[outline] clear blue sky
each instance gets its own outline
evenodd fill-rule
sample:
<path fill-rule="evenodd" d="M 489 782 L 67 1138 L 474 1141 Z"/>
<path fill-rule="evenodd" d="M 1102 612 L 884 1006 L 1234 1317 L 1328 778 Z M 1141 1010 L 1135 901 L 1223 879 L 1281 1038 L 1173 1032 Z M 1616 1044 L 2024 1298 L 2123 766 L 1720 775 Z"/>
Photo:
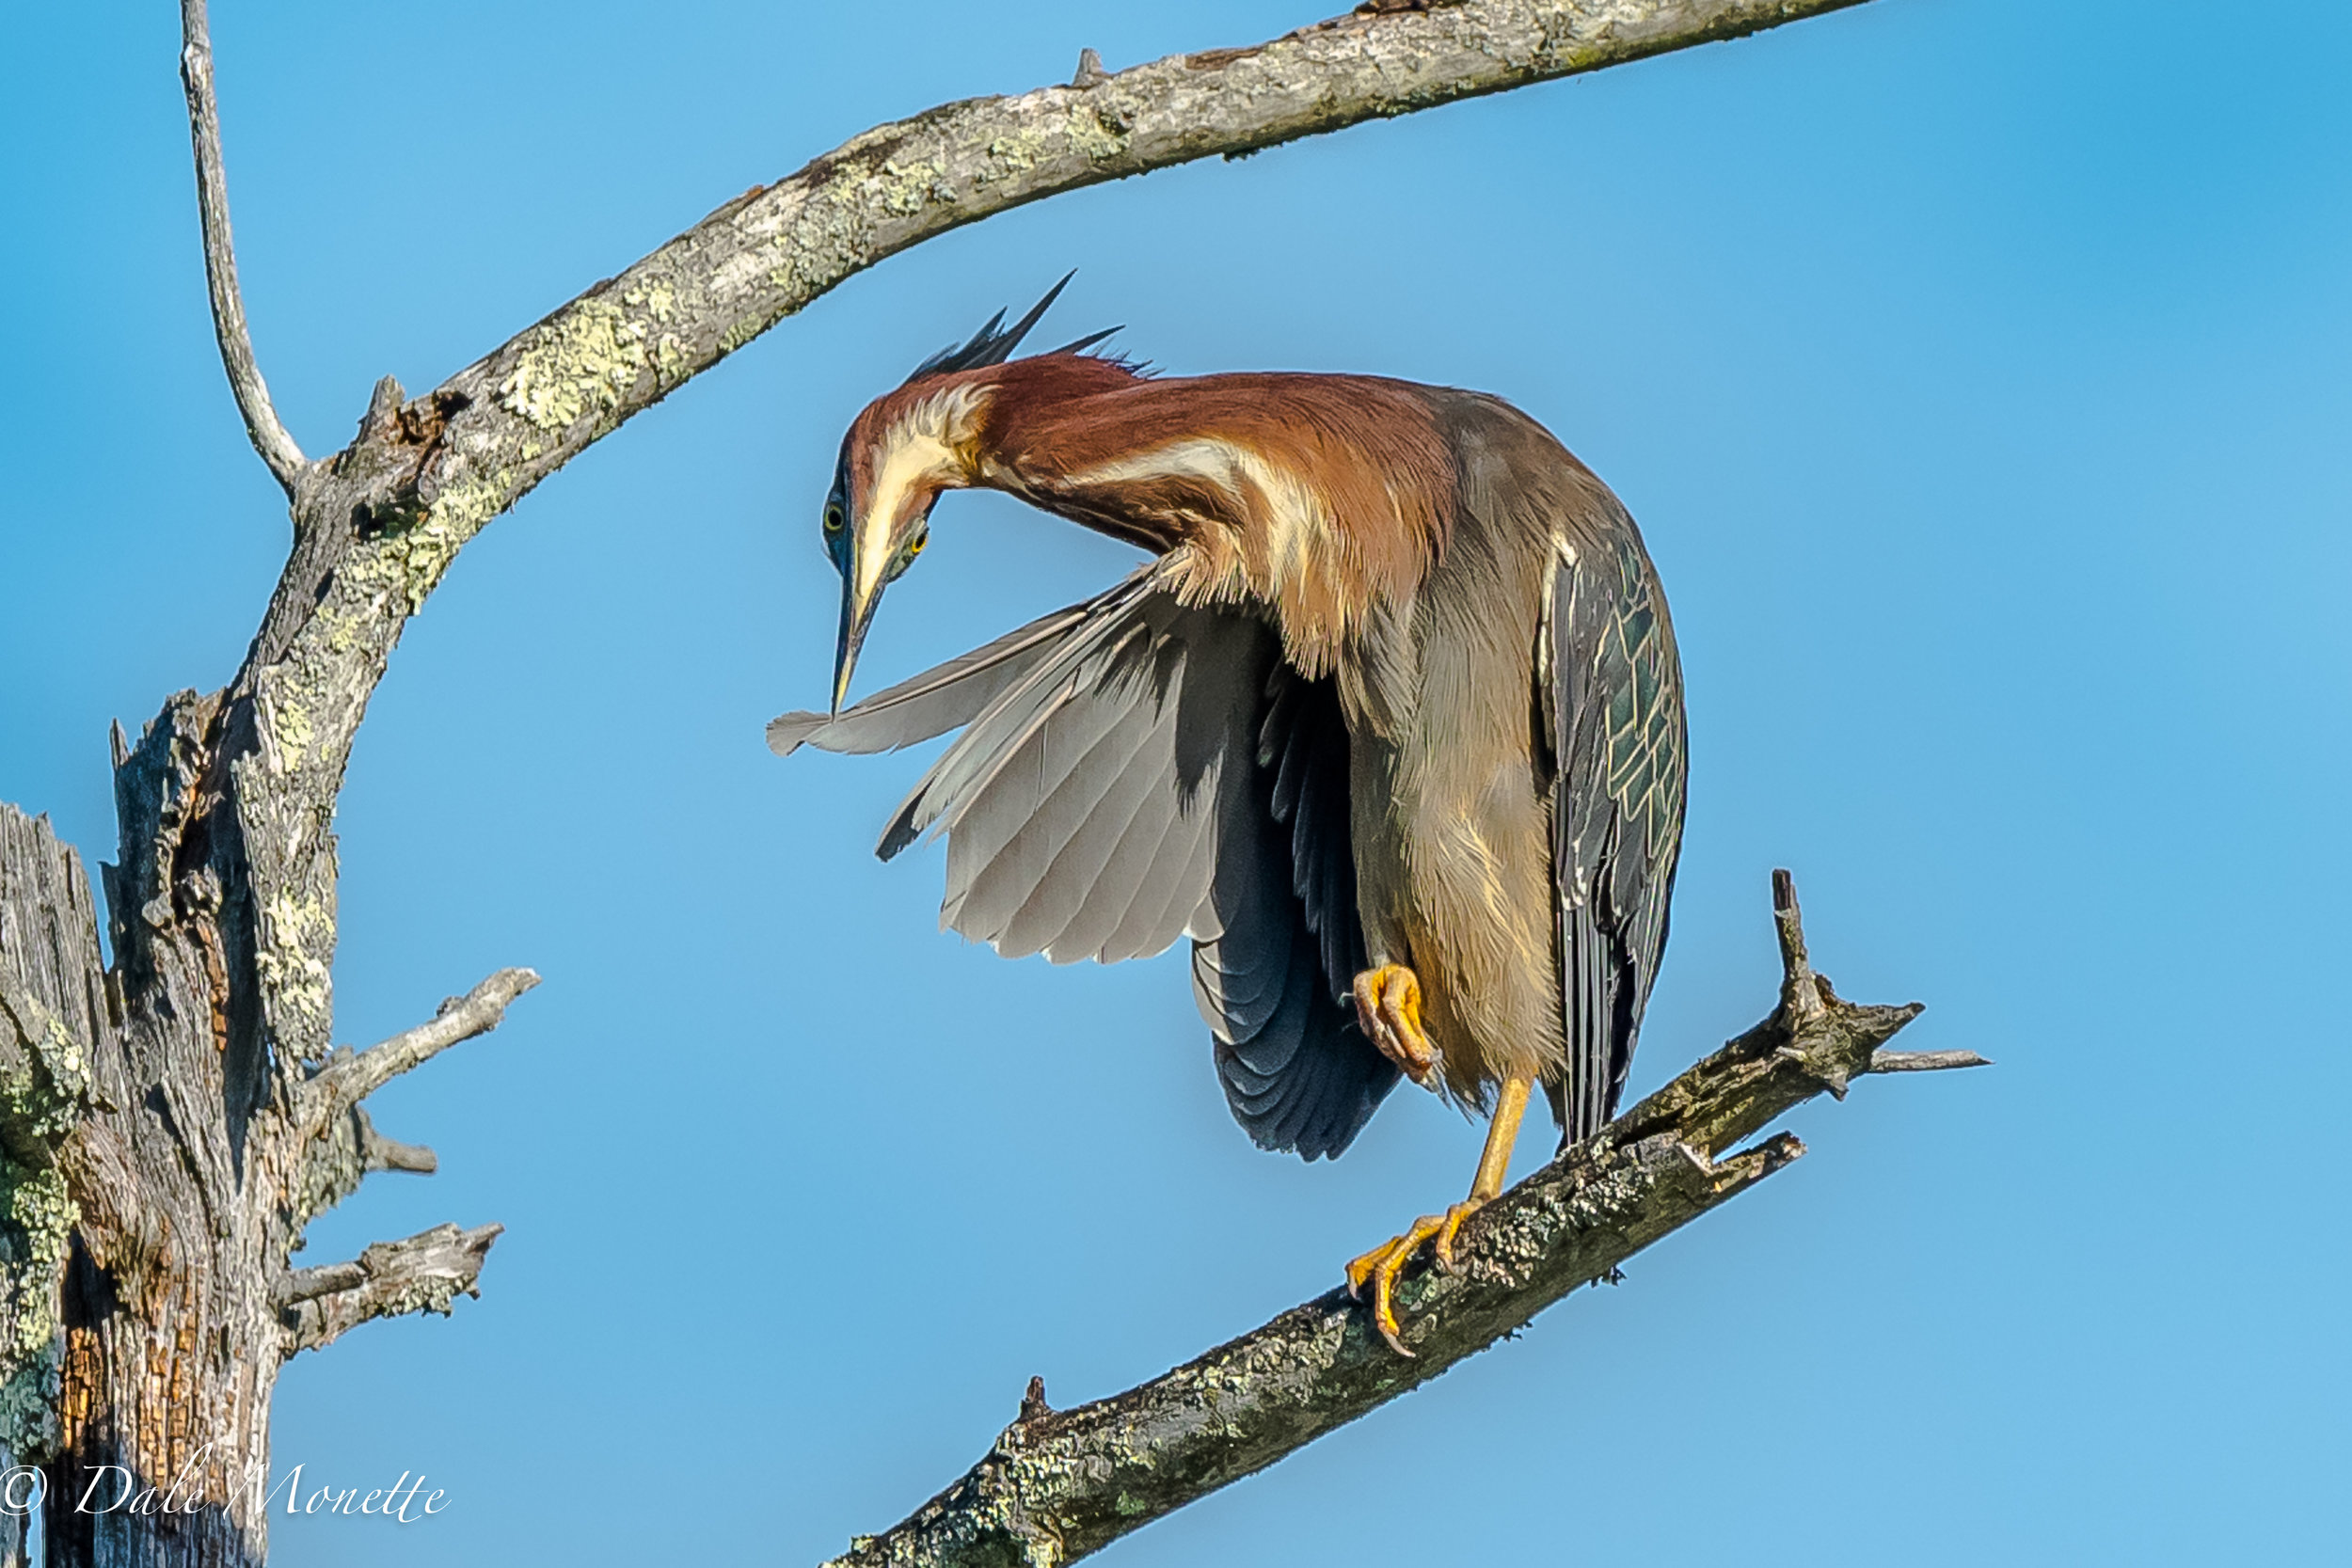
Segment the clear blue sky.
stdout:
<path fill-rule="evenodd" d="M 981 1452 L 1037 1372 L 1060 1404 L 1122 1388 L 1332 1284 L 1342 1260 L 1462 1188 L 1478 1131 L 1405 1090 L 1336 1165 L 1259 1154 L 1226 1119 L 1180 956 L 1108 970 L 1007 962 L 936 931 L 937 851 L 880 866 L 867 848 L 923 758 L 771 757 L 761 723 L 825 694 L 835 606 L 816 517 L 845 420 L 923 355 L 1077 266 L 1058 328 L 1127 323 L 1120 345 L 1173 370 L 1346 368 L 1496 390 L 1542 418 L 1616 487 L 1644 525 L 1676 608 L 1692 700 L 1692 802 L 1674 940 L 1633 1078 L 1645 1090 L 1762 1013 L 1773 982 L 1766 872 L 1795 868 L 1820 965 L 1852 996 L 1931 1005 L 1906 1042 L 1994 1055 L 1994 1071 L 1873 1083 L 1793 1117 L 1811 1156 L 1438 1384 L 1106 1553 L 1117 1566 L 1353 1562 L 2140 1563 L 2318 1560 L 2339 1549 L 2348 1402 L 2341 1166 L 2352 554 L 2352 10 L 2318 0 L 2264 8 L 2259 27 L 2185 1 L 1887 0 L 1766 36 L 1061 198 L 948 237 L 860 277 L 585 455 L 475 543 L 405 639 L 358 745 L 343 801 L 339 1038 L 371 1042 L 506 962 L 548 976 L 503 1027 L 379 1096 L 381 1125 L 440 1150 L 438 1178 L 383 1177 L 313 1232 L 316 1260 L 447 1219 L 506 1222 L 481 1299 L 439 1319 L 373 1325 L 286 1369 L 277 1454 L 331 1481 L 424 1470 L 452 1500 L 429 1524 L 281 1520 L 277 1560 L 304 1565 L 811 1561 L 898 1519 Z M 219 75 L 249 312 L 280 410 L 314 454 L 345 439 L 379 373 L 421 389 L 726 200 L 871 124 L 944 100 L 1065 79 L 1082 44 L 1114 67 L 1306 24 L 1328 6 L 786 5 L 215 0 Z M 206 324 L 168 3 L 23 8 L 0 64 L 0 288 L 15 305 L 0 392 L 0 797 L 48 813 L 94 861 L 113 843 L 104 726 L 231 673 L 281 559 L 283 508 L 239 431 Z M 995 497 L 946 500 L 930 553 L 892 596 L 860 668 L 869 689 L 1110 580 L 1124 552 Z"/>

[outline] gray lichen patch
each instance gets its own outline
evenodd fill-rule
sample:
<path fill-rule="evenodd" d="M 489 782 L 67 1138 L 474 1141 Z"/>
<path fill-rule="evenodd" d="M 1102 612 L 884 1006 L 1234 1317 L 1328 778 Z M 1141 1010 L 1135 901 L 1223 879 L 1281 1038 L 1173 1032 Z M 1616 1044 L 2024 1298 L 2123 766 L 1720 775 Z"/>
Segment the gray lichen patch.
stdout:
<path fill-rule="evenodd" d="M 15 1051 L 0 1052 L 0 1133 L 10 1146 L 21 1149 L 30 1145 L 53 1146 L 72 1130 L 85 1110 L 90 1089 L 89 1064 L 85 1049 L 64 1020 L 33 996 L 0 986 L 0 1030 L 14 1036 Z"/>
<path fill-rule="evenodd" d="M 31 1173 L 8 1160 L 0 1169 L 0 1184 L 7 1187 L 7 1213 L 0 1225 L 0 1263 L 4 1263 L 8 1338 L 0 1347 L 13 1364 L 48 1345 L 57 1329 L 54 1298 L 57 1270 L 61 1269 L 77 1212 L 60 1173 L 54 1168 Z"/>
<path fill-rule="evenodd" d="M 328 965 L 336 937 L 334 916 L 314 898 L 304 895 L 292 887 L 280 886 L 270 892 L 261 905 L 254 961 L 262 980 L 281 1012 L 298 1014 L 314 1021 L 322 1030 L 332 1018 L 331 972 Z"/>
<path fill-rule="evenodd" d="M 623 303 L 634 307 L 643 307 L 655 323 L 668 323 L 675 313 L 676 302 L 675 287 L 668 279 L 657 277 L 627 291 L 623 295 Z"/>
<path fill-rule="evenodd" d="M 60 1385 L 62 1336 L 56 1337 L 29 1359 L 12 1363 L 12 1369 L 0 1384 L 0 1447 L 21 1463 L 54 1453 L 61 1435 L 56 1409 Z"/>
<path fill-rule="evenodd" d="M 499 386 L 496 400 L 511 412 L 548 432 L 566 431 L 587 414 L 607 412 L 620 405 L 648 363 L 644 327 L 619 306 L 598 295 L 581 298 L 521 339 L 515 365 Z"/>
<path fill-rule="evenodd" d="M 1129 140 L 1115 115 L 1107 118 L 1093 103 L 1073 103 L 1064 111 L 1010 127 L 985 145 L 985 162 L 973 173 L 976 184 L 1020 178 L 1071 156 L 1099 165 L 1125 151 Z"/>
<path fill-rule="evenodd" d="M 56 1167 L 33 1172 L 12 1160 L 0 1157 L 0 1191 L 5 1191 L 6 1213 L 0 1216 L 0 1443 L 18 1455 L 49 1451 L 57 1438 L 55 1410 L 62 1334 L 58 1310 L 58 1291 L 72 1231 L 78 1216 L 61 1174 Z"/>

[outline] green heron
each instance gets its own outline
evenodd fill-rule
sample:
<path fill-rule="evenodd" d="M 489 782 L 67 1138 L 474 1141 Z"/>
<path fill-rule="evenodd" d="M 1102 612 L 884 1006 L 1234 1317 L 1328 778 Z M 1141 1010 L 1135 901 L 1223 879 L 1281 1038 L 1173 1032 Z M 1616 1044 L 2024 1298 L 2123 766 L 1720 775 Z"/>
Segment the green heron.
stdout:
<path fill-rule="evenodd" d="M 930 830 L 949 837 L 944 924 L 1007 955 L 1119 961 L 1191 938 L 1195 991 L 1232 1114 L 1259 1145 L 1312 1159 L 1343 1151 L 1402 1074 L 1492 1118 L 1470 1196 L 1348 1264 L 1348 1282 L 1401 1353 L 1392 1286 L 1425 1243 L 1445 1269 L 1462 1219 L 1500 1192 L 1530 1088 L 1542 1085 L 1566 1144 L 1589 1136 L 1613 1114 L 1663 946 L 1685 800 L 1686 735 L 1678 660 L 1661 584 L 1631 517 L 1613 495 L 1538 423 L 1495 397 L 1362 375 L 1254 372 L 1165 378 L 1092 349 L 1107 332 L 1025 358 L 1011 355 L 1058 291 L 1008 329 L 1002 312 L 860 413 L 843 441 L 821 535 L 844 582 L 832 713 L 790 713 L 769 726 L 771 746 L 873 753 L 961 729 L 889 824 L 878 849 L 885 861 Z M 856 657 L 883 591 L 922 551 L 938 495 L 961 486 L 993 488 L 1151 552 L 1155 559 L 1115 587 L 842 710 Z"/>

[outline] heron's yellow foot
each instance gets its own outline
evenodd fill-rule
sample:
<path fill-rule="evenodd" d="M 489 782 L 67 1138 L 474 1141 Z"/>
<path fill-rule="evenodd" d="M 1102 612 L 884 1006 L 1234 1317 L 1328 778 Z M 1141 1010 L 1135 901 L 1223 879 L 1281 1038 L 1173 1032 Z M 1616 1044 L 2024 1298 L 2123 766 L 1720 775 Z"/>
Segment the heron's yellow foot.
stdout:
<path fill-rule="evenodd" d="M 1416 1220 L 1406 1232 L 1349 1262 L 1346 1273 L 1351 1295 L 1361 1301 L 1366 1284 L 1371 1284 L 1374 1324 L 1386 1342 L 1399 1354 L 1410 1357 L 1414 1354 L 1402 1341 L 1401 1327 L 1394 1312 L 1393 1291 L 1397 1277 L 1424 1243 L 1434 1243 L 1432 1250 L 1438 1266 L 1446 1273 L 1454 1273 L 1453 1243 L 1463 1222 L 1487 1200 L 1475 1196 L 1454 1205 L 1442 1215 L 1425 1215 Z"/>
<path fill-rule="evenodd" d="M 1421 985 L 1412 970 L 1391 962 L 1359 974 L 1352 982 L 1361 1032 L 1417 1085 L 1427 1085 L 1436 1069 L 1438 1052 L 1421 1026 Z"/>

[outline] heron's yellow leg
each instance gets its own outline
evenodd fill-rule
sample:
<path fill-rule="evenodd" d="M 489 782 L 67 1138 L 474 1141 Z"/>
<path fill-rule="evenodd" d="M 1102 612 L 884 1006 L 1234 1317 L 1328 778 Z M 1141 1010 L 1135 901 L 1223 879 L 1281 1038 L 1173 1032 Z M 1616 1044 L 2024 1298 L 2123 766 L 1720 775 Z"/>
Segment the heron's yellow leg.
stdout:
<path fill-rule="evenodd" d="M 1507 1078 L 1501 1090 L 1470 1196 L 1441 1215 L 1422 1215 L 1402 1235 L 1349 1262 L 1346 1273 L 1351 1294 L 1361 1299 L 1365 1283 L 1373 1285 L 1373 1313 L 1375 1329 L 1396 1353 L 1408 1356 L 1414 1354 L 1404 1345 L 1393 1305 L 1393 1288 L 1398 1275 L 1424 1242 L 1434 1241 L 1433 1254 L 1439 1269 L 1454 1271 L 1453 1243 L 1463 1221 L 1501 1193 L 1532 1085 L 1528 1078 Z"/>
<path fill-rule="evenodd" d="M 1357 974 L 1352 985 L 1361 1030 L 1368 1039 L 1417 1084 L 1426 1087 L 1437 1067 L 1438 1052 L 1421 1025 L 1422 989 L 1413 970 L 1391 962 Z"/>

